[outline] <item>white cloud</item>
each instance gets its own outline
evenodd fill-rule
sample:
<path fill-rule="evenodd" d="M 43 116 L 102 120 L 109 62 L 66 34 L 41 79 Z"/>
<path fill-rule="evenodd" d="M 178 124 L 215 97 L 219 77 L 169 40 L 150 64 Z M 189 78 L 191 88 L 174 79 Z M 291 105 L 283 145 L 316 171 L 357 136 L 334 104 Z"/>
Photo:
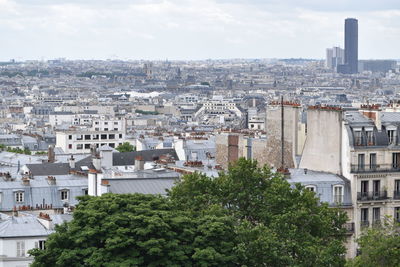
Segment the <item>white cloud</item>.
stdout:
<path fill-rule="evenodd" d="M 394 8 L 395 2 L 386 0 L 387 10 L 384 0 L 377 11 L 374 3 L 370 0 L 366 1 L 362 11 L 345 9 L 344 4 L 350 0 L 341 0 L 337 2 L 337 8 L 329 9 L 333 4 L 324 6 L 320 0 L 295 1 L 283 0 L 252 1 L 188 0 L 119 0 L 115 1 L 107 0 L 65 1 L 51 0 L 0 0 L 0 30 L 5 41 L 0 52 L 0 59 L 21 58 L 48 58 L 65 56 L 71 58 L 104 58 L 114 54 L 122 58 L 149 59 L 160 58 L 180 59 L 258 57 L 307 57 L 322 58 L 326 47 L 343 44 L 343 25 L 345 17 L 354 17 L 359 18 L 360 58 L 385 58 L 398 57 L 397 48 L 400 44 L 400 8 Z"/>

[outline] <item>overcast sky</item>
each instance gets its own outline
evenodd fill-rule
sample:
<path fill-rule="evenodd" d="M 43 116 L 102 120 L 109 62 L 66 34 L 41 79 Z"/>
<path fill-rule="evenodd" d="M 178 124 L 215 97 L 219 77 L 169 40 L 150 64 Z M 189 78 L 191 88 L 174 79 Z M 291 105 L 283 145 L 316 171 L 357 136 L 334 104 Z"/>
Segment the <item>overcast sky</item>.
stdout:
<path fill-rule="evenodd" d="M 400 58 L 400 0 L 202 0 L 13 0 L 0 0 L 0 60 L 48 59 L 62 57 L 73 59 L 168 59 L 277 58 L 299 57 L 308 58 L 325 58 L 325 48 L 333 46 L 343 46 L 344 38 L 344 18 L 353 17 L 359 19 L 359 59 L 377 58 Z"/>

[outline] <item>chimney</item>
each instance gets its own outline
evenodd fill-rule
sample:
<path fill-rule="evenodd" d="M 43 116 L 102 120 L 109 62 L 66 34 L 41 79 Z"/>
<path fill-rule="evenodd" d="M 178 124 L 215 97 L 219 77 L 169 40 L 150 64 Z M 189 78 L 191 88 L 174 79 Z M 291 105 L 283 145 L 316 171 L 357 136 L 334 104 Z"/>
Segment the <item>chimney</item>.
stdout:
<path fill-rule="evenodd" d="M 96 170 L 99 171 L 101 170 L 101 158 L 98 156 L 96 156 L 92 158 L 92 163 Z"/>
<path fill-rule="evenodd" d="M 48 148 L 48 162 L 50 163 L 54 163 L 55 161 L 55 157 L 54 146 L 52 145 L 51 144 Z"/>
<path fill-rule="evenodd" d="M 75 169 L 75 160 L 73 156 L 72 154 L 69 160 L 69 165 L 70 169 Z"/>
<path fill-rule="evenodd" d="M 17 217 L 18 217 L 18 213 L 17 208 L 15 205 L 13 208 L 12 216 Z"/>
<path fill-rule="evenodd" d="M 136 156 L 135 159 L 135 170 L 137 171 L 144 170 L 144 159 L 143 157 L 139 155 L 140 156 Z"/>
<path fill-rule="evenodd" d="M 368 104 L 364 105 L 361 105 L 361 111 L 364 116 L 374 121 L 375 125 L 376 126 L 378 131 L 381 131 L 382 129 L 381 116 L 381 109 L 380 105 L 373 105 Z"/>
<path fill-rule="evenodd" d="M 55 185 L 56 183 L 56 178 L 53 176 L 48 176 L 47 178 L 49 186 L 50 185 Z"/>
<path fill-rule="evenodd" d="M 25 186 L 29 186 L 30 185 L 30 181 L 29 177 L 23 177 L 22 180 L 22 184 Z"/>
<path fill-rule="evenodd" d="M 49 215 L 49 214 L 44 213 L 40 212 L 38 218 L 38 220 L 46 229 L 50 230 L 54 229 L 54 225 L 52 220 Z"/>

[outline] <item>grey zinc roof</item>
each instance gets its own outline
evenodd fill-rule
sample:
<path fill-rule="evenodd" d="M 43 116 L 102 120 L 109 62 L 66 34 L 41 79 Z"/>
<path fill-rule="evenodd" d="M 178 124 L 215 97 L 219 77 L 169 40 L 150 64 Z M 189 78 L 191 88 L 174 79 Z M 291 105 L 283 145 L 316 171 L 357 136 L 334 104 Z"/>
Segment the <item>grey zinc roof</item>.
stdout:
<path fill-rule="evenodd" d="M 344 194 L 343 205 L 351 205 L 351 193 L 350 182 L 346 179 L 342 177 L 335 174 L 330 173 L 307 170 L 306 174 L 304 169 L 290 169 L 290 176 L 287 180 L 290 184 L 294 184 L 299 183 L 305 186 L 310 185 L 316 186 L 316 193 L 319 198 L 321 202 L 325 202 L 330 204 L 334 204 L 333 195 L 333 186 L 338 185 L 342 185 L 344 188 Z"/>
<path fill-rule="evenodd" d="M 54 230 L 50 230 L 45 228 L 34 215 L 26 214 L 26 215 L 15 217 L 9 216 L 5 218 L 0 221 L 0 238 L 9 237 L 23 237 L 42 236 L 46 236 L 54 232 Z M 60 224 L 66 221 L 72 220 L 72 216 L 67 214 L 59 214 L 55 215 L 49 215 L 54 224 Z"/>
<path fill-rule="evenodd" d="M 163 155 L 169 154 L 176 159 L 178 159 L 175 149 L 156 149 L 152 150 L 146 150 L 130 152 L 117 152 L 113 153 L 113 166 L 119 166 L 134 165 L 135 161 L 135 157 L 141 155 L 144 159 L 144 161 L 153 161 L 154 156 L 155 157 L 159 158 L 162 154 Z"/>
<path fill-rule="evenodd" d="M 12 217 L 3 222 L 0 223 L 0 237 L 16 237 L 25 236 L 23 237 L 30 236 L 46 236 L 54 232 L 45 228 L 35 217 L 27 216 L 22 216 L 20 217 Z"/>
<path fill-rule="evenodd" d="M 129 193 L 155 194 L 159 194 L 164 195 L 166 194 L 166 189 L 170 189 L 174 186 L 176 179 L 172 178 L 155 178 L 151 179 L 109 179 L 110 191 L 112 193 L 116 193 L 120 194 Z"/>
<path fill-rule="evenodd" d="M 69 164 L 67 163 L 43 163 L 39 164 L 26 164 L 30 171 L 33 176 L 50 175 L 59 175 L 68 174 L 70 169 Z"/>
<path fill-rule="evenodd" d="M 381 121 L 384 122 L 389 122 L 400 123 L 400 112 L 382 112 L 381 115 Z"/>

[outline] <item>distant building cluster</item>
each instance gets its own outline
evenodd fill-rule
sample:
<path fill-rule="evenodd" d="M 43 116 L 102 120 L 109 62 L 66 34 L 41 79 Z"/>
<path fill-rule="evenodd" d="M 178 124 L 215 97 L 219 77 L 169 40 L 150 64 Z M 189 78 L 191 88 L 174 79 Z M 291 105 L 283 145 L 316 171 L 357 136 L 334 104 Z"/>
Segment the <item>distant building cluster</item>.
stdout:
<path fill-rule="evenodd" d="M 290 184 L 300 183 L 318 195 L 320 201 L 347 211 L 348 257 L 356 256 L 358 245 L 353 239 L 359 236 L 362 230 L 379 224 L 386 214 L 399 220 L 400 162 L 399 130 L 400 120 L 400 70 L 397 61 L 358 61 L 358 73 L 350 75 L 328 70 L 322 60 L 301 59 L 173 61 L 74 61 L 60 59 L 48 61 L 4 62 L 0 63 L 0 238 L 4 245 L 0 250 L 0 266 L 28 266 L 32 259 L 28 254 L 29 249 L 35 248 L 43 249 L 48 235 L 52 233 L 55 225 L 70 220 L 78 201 L 76 197 L 85 195 L 100 196 L 106 193 L 127 193 L 164 194 L 185 174 L 198 172 L 214 178 L 240 157 L 257 160 L 260 166 L 267 164 L 275 171 L 281 172 Z M 328 69 L 337 70 L 355 58 L 347 55 L 344 49 L 336 47 L 328 51 L 329 56 Z"/>

